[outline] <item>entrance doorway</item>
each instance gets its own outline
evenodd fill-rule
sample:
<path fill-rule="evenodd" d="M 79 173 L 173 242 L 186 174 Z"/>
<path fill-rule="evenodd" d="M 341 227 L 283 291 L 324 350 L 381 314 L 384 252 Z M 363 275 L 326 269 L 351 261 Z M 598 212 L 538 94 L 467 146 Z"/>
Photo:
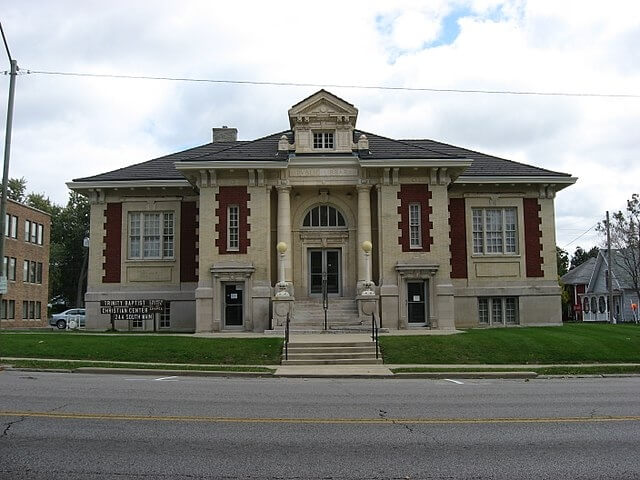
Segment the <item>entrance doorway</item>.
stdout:
<path fill-rule="evenodd" d="M 244 319 L 243 310 L 243 296 L 244 284 L 228 283 L 224 283 L 224 323 L 225 327 L 237 328 L 243 326 Z"/>
<path fill-rule="evenodd" d="M 315 296 L 322 294 L 322 283 L 323 277 L 326 273 L 327 285 L 327 290 L 329 294 L 340 296 L 341 292 L 341 249 L 308 249 L 308 268 L 309 276 L 308 280 L 309 290 L 309 295 Z"/>
<path fill-rule="evenodd" d="M 409 326 L 425 326 L 429 324 L 428 281 L 424 280 L 417 281 L 411 281 L 407 282 L 407 304 L 408 308 L 407 315 L 407 319 Z"/>

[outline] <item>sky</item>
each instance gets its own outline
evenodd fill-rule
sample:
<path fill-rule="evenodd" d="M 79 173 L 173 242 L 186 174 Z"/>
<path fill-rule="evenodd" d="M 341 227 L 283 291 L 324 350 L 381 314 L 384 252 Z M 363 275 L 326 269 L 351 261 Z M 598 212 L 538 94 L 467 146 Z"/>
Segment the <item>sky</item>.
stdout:
<path fill-rule="evenodd" d="M 640 1 L 513 0 L 345 1 L 324 0 L 320 3 L 293 1 L 99 0 L 68 1 L 0 0 L 0 18 L 12 53 L 22 72 L 17 78 L 12 140 L 10 178 L 26 177 L 28 191 L 43 193 L 57 203 L 67 203 L 67 181 L 96 174 L 210 142 L 212 127 L 237 127 L 240 139 L 250 140 L 288 128 L 287 109 L 320 87 L 283 86 L 83 77 L 37 73 L 64 72 L 267 82 L 309 83 L 321 85 L 359 108 L 359 129 L 394 138 L 427 138 L 577 176 L 578 182 L 556 194 L 557 244 L 572 253 L 577 245 L 587 248 L 603 242 L 593 227 L 609 211 L 621 210 L 640 185 Z M 572 96 L 510 95 L 346 88 L 335 85 L 356 85 L 419 88 L 617 94 L 638 95 L 634 98 Z M 0 76 L 2 129 L 4 133 L 9 75 Z"/>

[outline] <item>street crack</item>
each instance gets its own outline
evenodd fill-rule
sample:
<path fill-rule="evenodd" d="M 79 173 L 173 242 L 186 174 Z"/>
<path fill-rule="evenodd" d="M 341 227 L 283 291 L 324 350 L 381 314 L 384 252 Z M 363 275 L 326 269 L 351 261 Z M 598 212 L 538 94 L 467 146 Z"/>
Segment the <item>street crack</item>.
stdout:
<path fill-rule="evenodd" d="M 7 423 L 6 423 L 3 431 L 1 435 L 0 433 L 0 438 L 8 437 L 8 433 L 12 426 L 25 420 L 26 416 L 23 416 L 18 419 Z"/>

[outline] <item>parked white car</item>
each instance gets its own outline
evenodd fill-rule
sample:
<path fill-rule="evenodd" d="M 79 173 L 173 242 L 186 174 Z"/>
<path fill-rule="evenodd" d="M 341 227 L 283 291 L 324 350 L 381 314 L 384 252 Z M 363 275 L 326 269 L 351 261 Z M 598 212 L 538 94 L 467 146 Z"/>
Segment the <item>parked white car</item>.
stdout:
<path fill-rule="evenodd" d="M 75 309 L 70 309 L 58 314 L 54 314 L 49 321 L 50 325 L 62 330 L 67 328 L 72 329 L 85 327 L 85 318 L 86 312 L 84 308 L 73 308 Z"/>

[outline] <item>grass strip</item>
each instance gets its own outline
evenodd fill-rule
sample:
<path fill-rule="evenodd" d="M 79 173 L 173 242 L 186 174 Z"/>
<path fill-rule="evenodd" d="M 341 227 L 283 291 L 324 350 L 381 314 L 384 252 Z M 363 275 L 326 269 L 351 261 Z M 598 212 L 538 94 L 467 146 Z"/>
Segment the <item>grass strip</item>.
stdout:
<path fill-rule="evenodd" d="M 606 324 L 568 324 L 560 327 L 532 327 L 477 329 L 471 329 L 460 335 L 440 336 L 417 335 L 407 336 L 380 336 L 380 343 L 385 364 L 562 364 L 585 363 L 640 363 L 640 326 L 633 324 L 610 325 Z"/>
<path fill-rule="evenodd" d="M 82 367 L 116 368 L 133 369 L 181 370 L 198 371 L 231 372 L 272 373 L 276 370 L 264 367 L 238 366 L 202 365 L 184 365 L 138 364 L 134 363 L 128 364 L 104 362 L 80 362 L 58 361 L 32 360 L 12 360 L 6 363 L 11 366 L 17 368 L 60 369 L 65 370 L 73 370 Z"/>
<path fill-rule="evenodd" d="M 0 333 L 0 357 L 23 357 L 110 361 L 199 364 L 240 365 L 272 365 L 280 363 L 283 340 L 277 337 L 259 338 L 212 338 L 144 335 L 146 336 L 94 335 L 79 335 L 71 333 L 49 332 L 51 333 L 23 333 Z"/>
<path fill-rule="evenodd" d="M 454 368 L 420 367 L 394 368 L 390 370 L 394 373 L 432 373 L 436 372 L 440 373 L 455 372 L 509 372 L 532 371 L 540 375 L 571 375 L 594 374 L 640 374 L 640 365 L 603 365 L 601 366 L 564 366 L 521 368 L 484 368 L 476 367 Z"/>

